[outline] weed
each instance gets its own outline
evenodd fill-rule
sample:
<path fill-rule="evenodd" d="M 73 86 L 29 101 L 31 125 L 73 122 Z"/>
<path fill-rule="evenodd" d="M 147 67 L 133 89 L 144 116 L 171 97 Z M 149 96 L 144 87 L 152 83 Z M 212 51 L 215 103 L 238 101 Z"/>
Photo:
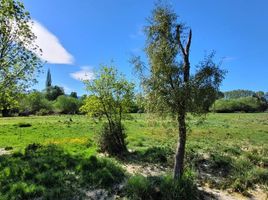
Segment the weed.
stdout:
<path fill-rule="evenodd" d="M 193 181 L 193 177 L 192 177 L 191 173 L 186 172 L 183 177 L 179 180 L 174 180 L 171 176 L 155 177 L 145 177 L 138 175 L 131 177 L 128 181 L 126 185 L 125 190 L 126 196 L 131 199 L 136 200 L 144 199 L 149 200 L 163 200 L 186 199 L 198 199 L 198 194 L 197 189 Z"/>

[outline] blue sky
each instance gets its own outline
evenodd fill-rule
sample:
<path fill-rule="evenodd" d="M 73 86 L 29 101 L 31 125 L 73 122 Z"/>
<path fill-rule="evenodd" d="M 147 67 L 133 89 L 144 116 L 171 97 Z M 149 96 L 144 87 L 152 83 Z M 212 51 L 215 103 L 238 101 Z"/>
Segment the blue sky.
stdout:
<path fill-rule="evenodd" d="M 37 1 L 29 0 L 23 0 L 26 8 L 35 22 L 34 29 L 40 37 L 38 42 L 45 52 L 44 56 L 48 61 L 44 68 L 44 74 L 40 74 L 39 84 L 34 87 L 40 90 L 44 88 L 47 67 L 51 69 L 53 84 L 64 87 L 66 92 L 76 91 L 80 95 L 86 93 L 83 83 L 77 79 L 87 73 L 89 78 L 93 76 L 92 71 L 98 69 L 100 64 L 110 64 L 112 59 L 119 70 L 125 74 L 129 80 L 135 81 L 132 67 L 128 62 L 132 54 L 145 56 L 142 50 L 145 42 L 145 38 L 142 32 L 142 27 L 147 24 L 146 20 L 154 6 L 154 0 L 78 0 L 74 1 L 54 0 Z M 268 91 L 268 23 L 268 0 L 262 0 L 255 1 L 249 0 L 169 0 L 174 9 L 181 18 L 193 31 L 193 37 L 191 53 L 191 66 L 194 67 L 207 51 L 216 50 L 218 59 L 224 58 L 223 67 L 229 71 L 221 87 L 223 91 L 235 89 L 244 89 Z"/>

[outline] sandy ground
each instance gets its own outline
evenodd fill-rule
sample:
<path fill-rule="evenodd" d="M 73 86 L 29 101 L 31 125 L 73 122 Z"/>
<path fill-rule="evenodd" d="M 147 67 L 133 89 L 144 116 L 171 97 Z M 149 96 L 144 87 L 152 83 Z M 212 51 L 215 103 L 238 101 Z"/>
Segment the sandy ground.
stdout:
<path fill-rule="evenodd" d="M 205 198 L 205 200 L 268 200 L 268 194 L 259 188 L 255 190 L 249 191 L 249 192 L 251 196 L 249 197 L 242 196 L 242 195 L 238 193 L 220 190 L 213 188 L 211 188 L 205 185 L 206 186 L 201 186 L 197 188 L 201 191 L 203 191 L 206 193 Z M 136 174 L 138 173 L 143 175 L 144 176 L 158 176 L 163 174 L 168 170 L 165 168 L 160 166 L 152 165 L 146 165 L 130 164 L 126 164 L 128 165 L 123 165 L 124 169 L 129 173 L 132 174 Z"/>
<path fill-rule="evenodd" d="M 11 152 L 4 149 L 5 148 L 0 148 L 0 157 L 1 155 L 10 154 Z"/>

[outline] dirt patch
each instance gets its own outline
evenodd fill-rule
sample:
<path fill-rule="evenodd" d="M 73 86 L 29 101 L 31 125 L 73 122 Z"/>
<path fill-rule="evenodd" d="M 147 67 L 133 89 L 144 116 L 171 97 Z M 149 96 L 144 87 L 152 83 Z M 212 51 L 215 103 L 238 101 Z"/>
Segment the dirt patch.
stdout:
<path fill-rule="evenodd" d="M 148 176 L 159 176 L 164 175 L 167 171 L 168 170 L 167 168 L 162 166 L 156 165 L 143 164 L 143 165 L 136 164 L 130 163 L 132 164 L 126 164 L 122 165 L 123 167 L 128 173 L 133 174 L 140 174 L 147 177 Z"/>
<path fill-rule="evenodd" d="M 12 152 L 4 149 L 5 148 L 0 148 L 0 157 L 2 155 L 6 155 L 11 153 Z"/>
<path fill-rule="evenodd" d="M 246 197 L 238 193 L 233 192 L 226 190 L 220 190 L 208 187 L 208 185 L 204 185 L 197 188 L 201 191 L 204 192 L 204 200 L 256 200 L 268 200 L 268 196 L 267 193 L 259 188 L 249 191 L 249 193 L 250 197 Z M 144 165 L 138 164 L 124 164 L 123 167 L 128 173 L 133 174 L 140 174 L 144 176 L 160 176 L 166 174 L 166 172 L 171 169 L 169 169 L 165 167 L 157 165 L 143 164 Z"/>
<path fill-rule="evenodd" d="M 198 188 L 199 190 L 204 192 L 204 200 L 226 200 L 268 200 L 268 198 L 267 193 L 260 189 L 259 188 L 253 191 L 249 191 L 249 197 L 246 197 L 238 193 L 233 192 L 226 190 L 220 190 L 212 188 L 210 188 L 207 186 L 203 186 Z"/>

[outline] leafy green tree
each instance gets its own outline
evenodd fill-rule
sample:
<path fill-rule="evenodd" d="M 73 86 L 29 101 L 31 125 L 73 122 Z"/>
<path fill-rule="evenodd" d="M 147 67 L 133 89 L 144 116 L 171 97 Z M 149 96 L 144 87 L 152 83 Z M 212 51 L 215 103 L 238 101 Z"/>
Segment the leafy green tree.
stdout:
<path fill-rule="evenodd" d="M 149 104 L 149 111 L 165 114 L 171 114 L 176 117 L 179 129 L 178 132 L 179 137 L 178 142 L 178 147 L 176 151 L 174 170 L 174 179 L 178 179 L 183 175 L 187 127 L 186 122 L 187 110 L 195 114 L 207 113 L 209 107 L 217 97 L 219 85 L 223 78 L 224 71 L 220 70 L 218 65 L 213 62 L 213 54 L 206 56 L 204 60 L 200 62 L 194 75 L 190 75 L 190 49 L 192 38 L 192 31 L 188 29 L 181 23 L 177 23 L 177 15 L 173 12 L 171 8 L 165 5 L 158 4 L 152 13 L 152 15 L 149 19 L 149 24 L 146 28 L 145 32 L 147 36 L 146 53 L 149 59 L 149 67 L 140 61 L 139 57 L 133 58 L 133 62 L 140 74 L 141 80 L 146 96 L 146 100 Z"/>
<path fill-rule="evenodd" d="M 267 108 L 267 103 L 264 101 L 263 101 L 256 97 L 252 97 L 248 96 L 249 97 L 244 97 L 232 99 L 221 99 L 217 100 L 213 106 L 213 111 L 215 112 L 224 113 L 243 112 L 262 112 L 266 110 Z"/>
<path fill-rule="evenodd" d="M 130 108 L 130 113 L 144 113 L 145 107 L 144 108 L 145 102 L 145 100 L 142 94 L 141 93 L 137 93 L 136 95 L 135 93 L 135 96 L 132 102 L 131 109 Z"/>
<path fill-rule="evenodd" d="M 64 89 L 63 88 L 56 85 L 54 86 L 52 86 L 45 89 L 45 94 L 46 98 L 50 101 L 54 101 L 55 100 L 60 96 L 65 94 L 64 91 Z"/>
<path fill-rule="evenodd" d="M 22 98 L 19 104 L 20 105 L 19 107 L 20 113 L 22 113 L 35 114 L 41 110 L 46 110 L 47 113 L 51 113 L 52 111 L 52 104 L 46 99 L 44 94 L 38 91 L 34 91 L 30 93 L 25 95 L 24 94 L 24 98 Z"/>
<path fill-rule="evenodd" d="M 32 84 L 36 82 L 36 72 L 40 72 L 41 62 L 37 54 L 41 51 L 35 43 L 36 36 L 33 33 L 31 29 L 31 22 L 29 13 L 25 10 L 23 5 L 21 2 L 14 0 L 1 0 L 0 3 L 0 108 L 3 116 L 8 116 L 8 110 L 12 108 L 18 104 L 18 99 L 19 93 L 21 93 Z"/>
<path fill-rule="evenodd" d="M 78 97 L 76 92 L 71 92 L 70 97 L 76 98 L 77 100 Z"/>
<path fill-rule="evenodd" d="M 74 114 L 78 113 L 80 104 L 80 101 L 76 98 L 70 97 L 63 95 L 62 95 L 58 97 L 56 101 L 55 106 L 59 111 L 60 113 L 69 114 Z"/>
<path fill-rule="evenodd" d="M 46 81 L 46 88 L 48 88 L 52 86 L 52 80 L 51 76 L 50 69 L 48 69 Z"/>
<path fill-rule="evenodd" d="M 86 113 L 95 119 L 100 119 L 105 118 L 108 123 L 103 126 L 103 130 L 104 136 L 100 143 L 102 150 L 106 151 L 111 154 L 120 154 L 127 151 L 125 139 L 124 128 L 123 129 L 122 119 L 127 116 L 128 111 L 131 107 L 132 101 L 134 97 L 134 84 L 128 82 L 122 75 L 118 73 L 116 69 L 112 67 L 102 67 L 96 78 L 92 81 L 85 82 L 87 90 L 92 94 L 86 99 L 85 104 L 81 107 L 81 111 Z"/>

